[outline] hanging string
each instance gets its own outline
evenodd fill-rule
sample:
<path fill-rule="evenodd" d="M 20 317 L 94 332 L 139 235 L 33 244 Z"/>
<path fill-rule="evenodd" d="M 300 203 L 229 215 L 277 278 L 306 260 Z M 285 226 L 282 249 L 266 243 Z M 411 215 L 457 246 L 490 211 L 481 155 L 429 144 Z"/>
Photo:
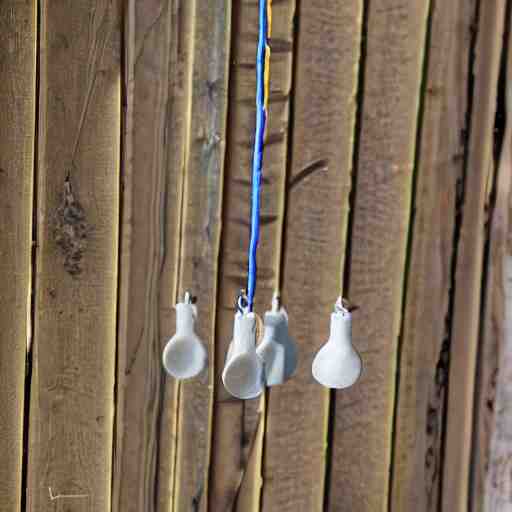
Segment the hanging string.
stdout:
<path fill-rule="evenodd" d="M 259 33 L 256 68 L 257 75 L 256 106 L 256 125 L 252 169 L 251 216 L 251 229 L 249 251 L 249 261 L 247 295 L 248 309 L 252 312 L 256 285 L 257 271 L 256 256 L 259 239 L 260 223 L 260 195 L 262 171 L 264 139 L 267 120 L 267 110 L 269 90 L 269 73 L 270 51 L 268 40 L 270 34 L 271 18 L 271 0 L 259 0 Z"/>

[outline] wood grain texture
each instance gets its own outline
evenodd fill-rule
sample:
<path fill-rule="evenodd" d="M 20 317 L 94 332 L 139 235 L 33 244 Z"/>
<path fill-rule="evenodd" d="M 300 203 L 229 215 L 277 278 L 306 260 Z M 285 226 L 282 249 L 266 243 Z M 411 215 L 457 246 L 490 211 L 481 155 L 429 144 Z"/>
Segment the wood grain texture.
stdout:
<path fill-rule="evenodd" d="M 262 512 L 304 510 L 315 512 L 323 510 L 328 410 L 328 391 L 316 383 L 311 376 L 311 362 L 315 353 L 327 338 L 330 312 L 340 290 L 351 179 L 352 153 L 362 15 L 362 2 L 353 2 L 349 5 L 333 1 L 315 0 L 300 3 L 296 56 L 291 158 L 287 187 L 287 206 L 282 277 L 282 296 L 290 316 L 290 329 L 299 346 L 300 359 L 296 375 L 284 385 L 270 389 L 267 419 L 262 497 Z"/>
<path fill-rule="evenodd" d="M 233 5 L 233 36 L 230 78 L 229 127 L 228 132 L 223 221 L 220 262 L 220 284 L 218 297 L 216 346 L 214 431 L 213 435 L 210 509 L 222 511 L 231 510 L 239 497 L 238 511 L 243 506 L 247 512 L 259 509 L 259 489 L 261 476 L 257 474 L 261 465 L 262 435 L 257 428 L 262 409 L 259 400 L 245 402 L 231 398 L 221 384 L 221 372 L 232 333 L 234 317 L 234 303 L 240 289 L 246 286 L 247 252 L 249 236 L 251 167 L 255 120 L 255 92 L 256 78 L 255 61 L 257 41 L 258 3 L 250 0 L 242 0 Z M 290 0 L 273 3 L 270 73 L 269 122 L 267 126 L 261 199 L 261 230 L 258 254 L 258 282 L 254 309 L 261 315 L 269 308 L 274 291 L 278 288 L 287 154 L 289 103 L 292 73 L 293 21 L 295 2 Z"/>
<path fill-rule="evenodd" d="M 336 392 L 335 415 L 333 429 L 332 462 L 329 511 L 346 511 L 371 512 L 387 510 L 388 503 L 398 338 L 401 323 L 404 274 L 410 215 L 412 180 L 414 169 L 417 125 L 429 2 L 424 0 L 374 0 L 369 3 L 361 129 L 357 173 L 355 182 L 356 190 L 350 259 L 349 294 L 351 301 L 361 307 L 354 315 L 354 344 L 362 354 L 364 370 L 361 380 L 352 388 Z"/>
<path fill-rule="evenodd" d="M 510 366 L 512 362 L 511 339 L 512 333 L 511 308 L 512 295 L 510 291 L 510 284 L 512 280 L 512 265 L 510 235 L 509 234 L 503 274 L 505 290 L 505 312 L 504 341 L 499 364 L 500 368 L 497 379 L 495 409 L 496 413 L 494 434 L 492 439 L 486 483 L 483 509 L 487 512 L 507 512 L 511 509 L 512 495 L 510 475 L 512 456 L 510 448 L 511 427 L 510 408 L 511 401 L 510 384 Z"/>
<path fill-rule="evenodd" d="M 480 329 L 480 313 L 486 214 L 486 204 L 488 197 L 488 189 L 494 169 L 493 156 L 493 135 L 496 107 L 497 84 L 499 72 L 504 25 L 505 1 L 491 3 L 481 2 L 473 72 L 475 79 L 468 156 L 465 183 L 464 203 L 455 277 L 455 290 L 450 352 L 450 362 L 447 415 L 442 493 L 442 510 L 457 512 L 467 511 L 469 497 L 470 465 L 472 443 L 476 363 Z"/>
<path fill-rule="evenodd" d="M 27 510 L 39 512 L 61 510 L 106 512 L 110 510 L 114 384 L 119 196 L 120 117 L 120 2 L 90 0 L 78 3 L 70 1 L 41 2 L 40 106 L 38 140 L 38 194 L 35 322 L 29 432 L 28 491 Z"/>
<path fill-rule="evenodd" d="M 181 189 L 190 98 L 190 46 L 189 15 L 179 16 L 179 2 L 170 0 L 132 0 L 126 4 L 124 45 L 125 49 L 123 148 L 123 181 L 120 269 L 116 435 L 112 507 L 114 512 L 171 510 L 174 478 L 176 413 L 177 406 L 176 387 L 171 379 L 165 380 L 160 358 L 163 346 L 174 330 L 181 206 Z"/>
<path fill-rule="evenodd" d="M 202 376 L 179 384 L 179 398 L 174 509 L 177 512 L 189 510 L 206 512 L 207 506 L 214 377 L 215 327 L 215 315 L 217 292 L 217 265 L 219 255 L 224 161 L 226 141 L 227 99 L 230 35 L 231 6 L 224 0 L 206 2 L 192 2 L 193 31 L 190 36 L 193 40 L 191 104 L 185 149 L 183 213 L 179 273 L 179 287 L 180 297 L 188 289 L 198 300 L 198 313 L 197 332 L 209 349 L 209 369 Z"/>
<path fill-rule="evenodd" d="M 496 246 L 489 270 L 493 272 L 488 281 L 492 288 L 490 310 L 487 316 L 488 324 L 482 332 L 492 334 L 496 337 L 484 339 L 497 351 L 493 354 L 497 361 L 498 372 L 494 375 L 495 396 L 493 403 L 493 417 L 489 426 L 490 432 L 484 431 L 491 439 L 489 451 L 483 453 L 486 457 L 485 461 L 476 460 L 474 478 L 473 510 L 489 512 L 508 512 L 512 505 L 512 483 L 510 477 L 512 457 L 510 440 L 512 436 L 512 396 L 511 387 L 512 349 L 512 223 L 511 179 L 512 169 L 512 124 L 509 117 L 512 106 L 512 92 L 509 85 L 507 89 L 506 111 L 507 121 L 498 173 L 495 208 L 491 230 L 491 244 Z M 507 85 L 510 84 L 512 68 L 512 53 L 508 52 Z M 482 439 L 478 435 L 476 443 L 482 443 Z M 484 363 L 489 364 L 489 360 L 483 359 Z"/>
<path fill-rule="evenodd" d="M 400 375 L 397 396 L 396 423 L 393 437 L 392 486 L 391 510 L 407 512 L 414 509 L 422 511 L 438 511 L 438 506 L 447 377 L 447 318 L 450 313 L 450 292 L 452 285 L 452 263 L 454 256 L 456 218 L 460 204 L 459 191 L 464 169 L 465 141 L 462 135 L 467 129 L 467 92 L 471 30 L 476 2 L 459 1 L 433 4 L 428 62 L 425 79 L 426 90 L 420 140 L 412 240 L 405 298 L 399 367 Z"/>
<path fill-rule="evenodd" d="M 0 510 L 7 512 L 17 512 L 21 505 L 25 363 L 30 335 L 31 256 L 32 252 L 32 225 L 36 82 L 36 2 L 20 2 L 12 0 L 0 3 L 0 110 L 3 119 L 0 125 L 0 247 L 0 279 L 3 284 L 0 296 L 0 398 L 0 451 L 2 458 L 0 469 Z"/>
<path fill-rule="evenodd" d="M 262 474 L 263 452 L 263 448 L 265 429 L 266 406 L 266 394 L 257 402 L 259 406 L 255 432 L 251 438 L 246 459 L 246 463 L 242 473 L 240 485 L 237 496 L 236 507 L 236 512 L 259 512 L 261 504 Z"/>
<path fill-rule="evenodd" d="M 488 195 L 489 209 L 489 234 L 487 263 L 484 276 L 485 291 L 481 335 L 475 391 L 475 432 L 473 436 L 471 485 L 470 490 L 471 510 L 475 512 L 489 511 L 504 512 L 510 510 L 512 503 L 510 472 L 511 449 L 509 441 L 512 423 L 510 413 L 509 382 L 510 368 L 510 285 L 510 218 L 512 175 L 512 123 L 510 117 L 512 106 L 512 89 L 509 84 L 512 77 L 512 54 L 510 47 L 512 36 L 509 31 L 503 70 L 504 97 L 500 97 L 500 114 L 506 118 L 500 154 L 498 158 L 494 193 Z"/>

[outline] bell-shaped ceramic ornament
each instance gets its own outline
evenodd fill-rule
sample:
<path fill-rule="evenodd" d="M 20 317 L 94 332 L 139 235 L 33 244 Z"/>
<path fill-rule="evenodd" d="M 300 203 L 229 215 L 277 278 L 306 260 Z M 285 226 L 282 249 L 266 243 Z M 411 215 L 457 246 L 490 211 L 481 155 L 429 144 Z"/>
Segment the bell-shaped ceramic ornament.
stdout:
<path fill-rule="evenodd" d="M 331 315 L 330 336 L 328 341 L 319 351 L 313 361 L 312 370 L 313 376 L 319 383 L 328 388 L 343 389 L 351 386 L 357 381 L 361 374 L 362 370 L 362 362 L 360 357 L 352 345 L 352 315 L 349 307 L 346 306 L 340 297 L 337 303 L 335 310 Z"/>
<path fill-rule="evenodd" d="M 264 334 L 262 340 L 257 348 L 257 353 L 263 361 L 264 367 L 266 385 L 271 386 L 278 385 L 283 383 L 292 376 L 296 369 L 298 361 L 298 351 L 296 343 L 289 335 L 288 326 L 288 316 L 285 309 L 280 306 L 278 297 L 275 296 L 272 303 L 272 310 L 265 313 L 264 322 Z"/>
<path fill-rule="evenodd" d="M 176 304 L 176 333 L 167 343 L 163 352 L 163 365 L 165 369 L 170 375 L 179 380 L 193 378 L 202 372 L 207 365 L 208 356 L 205 347 L 195 332 L 195 324 L 197 317 L 197 308 L 192 302 L 190 295 L 186 292 L 184 302 Z"/>
<path fill-rule="evenodd" d="M 262 362 L 256 351 L 256 342 L 257 330 L 256 326 L 257 318 L 255 314 L 251 312 L 250 313 L 238 311 L 235 316 L 233 340 L 231 342 L 228 352 L 224 369 L 222 375 L 222 379 L 225 387 L 230 394 L 241 399 L 250 399 L 255 398 L 261 394 L 264 388 L 263 375 L 263 367 Z"/>

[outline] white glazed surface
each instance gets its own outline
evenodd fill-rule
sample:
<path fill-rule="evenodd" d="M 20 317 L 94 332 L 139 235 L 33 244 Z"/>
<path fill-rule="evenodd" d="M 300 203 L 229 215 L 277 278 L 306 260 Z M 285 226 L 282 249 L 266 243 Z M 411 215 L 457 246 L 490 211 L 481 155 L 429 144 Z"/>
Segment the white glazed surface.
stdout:
<path fill-rule="evenodd" d="M 255 398 L 261 394 L 264 388 L 263 375 L 263 367 L 262 362 L 256 352 L 256 316 L 252 313 L 242 313 L 238 312 L 235 316 L 234 336 L 229 348 L 225 366 L 222 375 L 222 380 L 227 391 L 232 395 L 241 399 L 250 399 Z"/>
<path fill-rule="evenodd" d="M 349 312 L 336 312 L 331 314 L 331 331 L 329 339 L 317 354 L 313 362 L 312 369 L 313 377 L 322 385 L 329 388 L 342 389 L 352 386 L 359 378 L 362 372 L 362 361 L 352 344 L 351 315 Z"/>
<path fill-rule="evenodd" d="M 177 322 L 177 333 L 169 340 L 164 349 L 163 356 L 163 365 L 165 369 L 170 375 L 179 380 L 192 378 L 197 376 L 204 370 L 207 365 L 207 352 L 203 344 L 195 332 L 195 321 L 197 313 L 194 305 L 189 303 L 180 303 L 176 305 Z"/>
<path fill-rule="evenodd" d="M 276 311 L 270 311 L 265 314 L 265 319 L 264 323 L 265 327 L 263 338 L 257 349 L 257 353 L 263 361 L 265 374 L 265 378 L 267 386 L 272 386 L 282 384 L 292 376 L 296 369 L 298 361 L 298 351 L 296 343 L 289 335 L 288 328 L 288 317 L 283 307 Z"/>

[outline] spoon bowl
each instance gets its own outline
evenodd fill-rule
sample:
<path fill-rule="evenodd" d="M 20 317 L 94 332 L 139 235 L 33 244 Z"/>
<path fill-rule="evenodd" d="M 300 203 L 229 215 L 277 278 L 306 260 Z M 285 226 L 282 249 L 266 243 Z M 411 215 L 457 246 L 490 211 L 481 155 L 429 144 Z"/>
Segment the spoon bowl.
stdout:
<path fill-rule="evenodd" d="M 197 310 L 195 305 L 191 303 L 190 295 L 186 293 L 184 302 L 176 304 L 176 323 L 177 329 L 176 333 L 167 343 L 164 349 L 162 359 L 163 365 L 168 374 L 177 379 L 187 379 L 195 377 L 202 372 L 207 365 L 208 354 L 202 342 L 195 332 L 195 323 L 197 316 Z"/>
<path fill-rule="evenodd" d="M 222 375 L 222 380 L 227 391 L 232 395 L 241 399 L 250 399 L 255 398 L 261 394 L 264 388 L 263 377 L 263 364 L 256 352 L 256 316 L 252 313 L 242 313 L 238 312 L 235 316 L 235 320 L 233 340 L 230 345 L 226 362 Z"/>
<path fill-rule="evenodd" d="M 191 338 L 180 336 L 170 338 L 164 349 L 163 356 L 163 363 L 164 367 L 168 373 L 177 379 L 188 379 L 197 376 L 206 367 L 207 355 L 205 348 L 197 337 Z"/>

